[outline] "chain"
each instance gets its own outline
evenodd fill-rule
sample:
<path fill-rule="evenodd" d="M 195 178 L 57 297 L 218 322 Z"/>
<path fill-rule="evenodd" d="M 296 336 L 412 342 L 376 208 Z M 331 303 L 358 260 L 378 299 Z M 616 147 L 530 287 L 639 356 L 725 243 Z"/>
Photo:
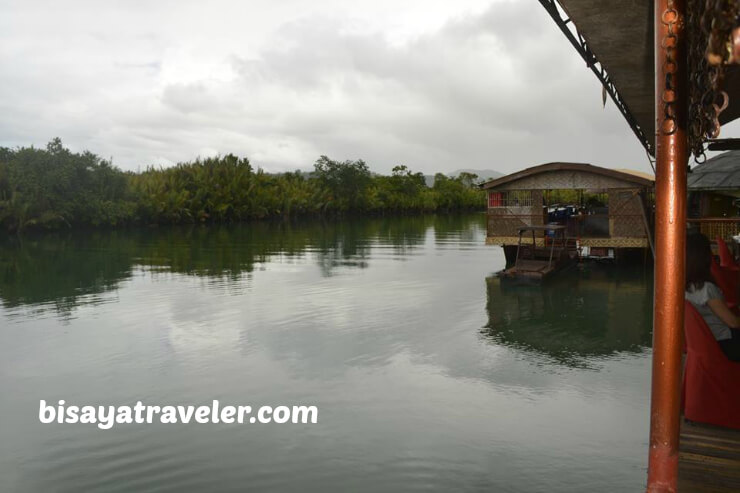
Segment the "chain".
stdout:
<path fill-rule="evenodd" d="M 671 135 L 675 133 L 677 129 L 676 106 L 676 74 L 677 66 L 675 57 L 677 44 L 677 38 L 675 30 L 678 20 L 678 13 L 674 6 L 674 0 L 669 0 L 666 7 L 661 17 L 661 22 L 667 27 L 667 31 L 661 41 L 661 47 L 667 52 L 663 64 L 663 72 L 665 76 L 664 86 L 661 95 L 664 117 L 660 125 L 660 131 L 665 135 Z"/>
<path fill-rule="evenodd" d="M 729 98 L 726 92 L 721 90 L 725 64 L 733 61 L 733 51 L 732 34 L 740 25 L 740 2 L 736 0 L 688 0 L 687 21 L 689 47 L 688 52 L 689 86 L 689 125 L 688 132 L 689 148 L 698 165 L 706 160 L 704 145 L 708 139 L 714 139 L 719 136 L 721 127 L 719 116 L 729 105 Z"/>
<path fill-rule="evenodd" d="M 713 14 L 713 22 L 709 36 L 706 55 L 709 63 L 712 65 L 720 65 L 729 61 L 732 57 L 732 44 L 731 35 L 733 28 L 737 27 L 737 18 L 740 14 L 740 10 L 737 0 L 728 0 L 716 1 L 710 6 L 711 2 L 707 2 L 707 10 L 711 10 Z"/>

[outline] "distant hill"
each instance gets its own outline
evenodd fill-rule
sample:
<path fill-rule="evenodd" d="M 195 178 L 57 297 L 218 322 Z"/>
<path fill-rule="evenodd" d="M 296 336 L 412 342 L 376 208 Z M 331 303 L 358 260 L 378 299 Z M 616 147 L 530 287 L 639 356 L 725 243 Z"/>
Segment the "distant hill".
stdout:
<path fill-rule="evenodd" d="M 481 181 L 486 181 L 504 176 L 504 174 L 497 171 L 492 170 L 488 169 L 483 170 L 481 169 L 458 169 L 454 171 L 446 174 L 451 177 L 457 177 L 461 173 L 465 172 L 474 174 L 478 175 L 478 179 Z M 434 175 L 425 175 L 426 186 L 432 187 L 434 183 Z"/>
<path fill-rule="evenodd" d="M 449 176 L 455 177 L 459 175 L 460 173 L 465 172 L 469 173 L 476 174 L 480 180 L 486 180 L 486 181 L 504 176 L 504 174 L 494 170 L 486 169 L 459 169 L 449 173 Z"/>

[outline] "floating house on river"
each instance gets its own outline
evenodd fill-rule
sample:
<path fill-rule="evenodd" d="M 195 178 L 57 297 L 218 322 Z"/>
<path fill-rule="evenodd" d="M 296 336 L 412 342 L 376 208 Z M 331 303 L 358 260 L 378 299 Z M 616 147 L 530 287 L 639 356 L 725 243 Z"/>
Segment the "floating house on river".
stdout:
<path fill-rule="evenodd" d="M 636 172 L 621 171 L 580 163 L 555 162 L 533 167 L 485 183 L 480 186 L 488 192 L 487 225 L 487 244 L 503 246 L 508 264 L 513 263 L 516 258 L 520 231 L 524 228 L 538 227 L 532 241 L 535 249 L 547 247 L 552 239 L 548 237 L 546 225 L 560 225 L 565 227 L 567 241 L 588 256 L 617 258 L 622 251 L 640 249 L 646 253 L 652 242 L 651 237 L 654 182 L 650 176 Z"/>
<path fill-rule="evenodd" d="M 688 208 L 689 223 L 695 225 L 704 234 L 712 240 L 718 237 L 728 241 L 740 232 L 740 150 L 733 150 L 718 155 L 697 166 L 688 174 L 687 181 L 689 193 Z"/>

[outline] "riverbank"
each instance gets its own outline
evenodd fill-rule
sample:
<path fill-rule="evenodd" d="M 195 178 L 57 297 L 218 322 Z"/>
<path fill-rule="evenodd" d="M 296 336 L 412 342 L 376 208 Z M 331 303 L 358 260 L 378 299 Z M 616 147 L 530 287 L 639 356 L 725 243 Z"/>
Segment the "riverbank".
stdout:
<path fill-rule="evenodd" d="M 363 160 L 338 162 L 322 155 L 314 164 L 314 171 L 272 174 L 253 168 L 248 159 L 231 155 L 200 159 L 167 168 L 150 167 L 139 173 L 125 172 L 91 152 L 74 153 L 63 147 L 60 139 L 53 139 L 45 149 L 27 148 L 0 148 L 0 229 L 9 232 L 32 230 L 54 230 L 162 224 L 231 223 L 271 218 L 326 217 L 352 215 L 379 215 L 484 210 L 485 194 L 476 187 L 476 175 L 464 173 L 454 179 L 438 172 L 432 187 L 427 187 L 422 173 L 414 173 L 405 166 L 396 166 L 390 176 L 374 174 Z"/>

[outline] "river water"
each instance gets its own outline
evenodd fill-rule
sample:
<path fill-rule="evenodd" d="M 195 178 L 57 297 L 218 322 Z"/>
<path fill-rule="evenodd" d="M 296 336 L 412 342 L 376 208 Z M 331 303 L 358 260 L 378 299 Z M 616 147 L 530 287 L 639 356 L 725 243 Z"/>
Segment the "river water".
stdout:
<path fill-rule="evenodd" d="M 463 491 L 546 492 L 640 491 L 646 481 L 652 275 L 640 266 L 630 270 L 587 264 L 546 286 L 508 286 L 492 275 L 505 264 L 502 249 L 485 245 L 485 218 L 478 214 L 353 220 L 297 224 L 265 223 L 227 227 L 166 228 L 7 238 L 0 245 L 0 492 L 156 491 Z M 224 405 L 316 405 L 318 424 L 117 424 L 107 431 L 90 424 L 42 424 L 39 420 L 39 400 L 80 405 L 201 405 L 216 399 Z"/>

